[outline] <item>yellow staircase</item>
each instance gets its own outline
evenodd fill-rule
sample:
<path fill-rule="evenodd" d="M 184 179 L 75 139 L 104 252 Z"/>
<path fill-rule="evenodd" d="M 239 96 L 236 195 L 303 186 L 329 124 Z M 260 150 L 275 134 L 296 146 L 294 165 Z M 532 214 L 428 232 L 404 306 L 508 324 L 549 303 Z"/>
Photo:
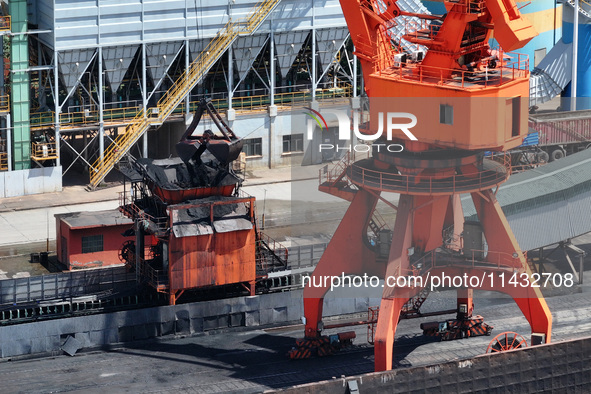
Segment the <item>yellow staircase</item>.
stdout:
<path fill-rule="evenodd" d="M 189 69 L 185 71 L 159 101 L 157 107 L 139 111 L 126 127 L 125 132 L 119 135 L 104 152 L 103 157 L 99 157 L 92 165 L 90 169 L 90 183 L 93 188 L 97 187 L 116 164 L 130 149 L 148 129 L 152 125 L 162 124 L 166 119 L 183 100 L 198 82 L 205 76 L 208 71 L 230 46 L 238 36 L 252 34 L 280 2 L 280 0 L 264 0 L 257 4 L 247 17 L 236 22 L 229 21 L 218 33 L 209 44 L 190 65 Z"/>

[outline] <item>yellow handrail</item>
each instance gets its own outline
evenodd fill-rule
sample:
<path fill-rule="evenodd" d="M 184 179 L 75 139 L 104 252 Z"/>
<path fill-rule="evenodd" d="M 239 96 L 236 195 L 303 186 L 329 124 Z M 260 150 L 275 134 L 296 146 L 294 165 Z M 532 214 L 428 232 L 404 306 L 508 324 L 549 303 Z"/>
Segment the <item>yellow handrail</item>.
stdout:
<path fill-rule="evenodd" d="M 9 96 L 7 95 L 2 95 L 4 96 L 0 96 L 0 112 L 8 112 L 10 107 L 10 103 Z"/>
<path fill-rule="evenodd" d="M 128 152 L 131 147 L 152 124 L 161 123 L 166 119 L 189 93 L 192 88 L 196 85 L 239 35 L 250 34 L 256 29 L 281 0 L 266 0 L 259 3 L 251 12 L 245 22 L 228 22 L 210 42 L 207 46 L 163 96 L 159 101 L 156 109 L 140 110 L 125 128 L 125 132 L 117 137 L 103 153 L 103 157 L 99 157 L 92 165 L 90 170 L 90 182 L 93 187 L 97 186 L 120 159 Z M 246 29 L 239 29 L 244 25 Z"/>
<path fill-rule="evenodd" d="M 0 152 L 0 171 L 4 171 L 8 170 L 8 158 L 7 153 L 2 152 L 1 154 Z"/>
<path fill-rule="evenodd" d="M 60 113 L 60 127 L 63 129 L 87 126 L 98 123 L 99 117 L 99 110 L 91 110 L 84 112 L 68 112 Z M 233 97 L 233 109 L 240 111 L 253 111 L 265 108 L 269 103 L 270 99 L 269 94 L 264 95 L 238 96 Z M 103 118 L 106 123 L 116 124 L 132 120 L 141 109 L 140 105 L 132 107 L 127 107 L 107 109 L 103 110 Z M 304 106 L 310 99 L 311 91 L 294 91 L 275 94 L 275 104 L 282 106 Z M 338 98 L 351 97 L 352 87 L 348 84 L 340 84 L 335 88 L 318 89 L 315 96 L 319 101 Z M 41 129 L 55 126 L 55 111 L 42 112 L 31 113 L 30 118 L 32 129 Z M 212 99 L 212 105 L 218 109 L 227 108 L 228 98 Z M 172 111 L 181 112 L 185 111 L 184 101 Z M 190 101 L 190 108 L 194 108 L 198 105 L 199 101 Z"/>
<path fill-rule="evenodd" d="M 11 17 L 7 15 L 3 15 L 5 16 L 0 16 L 0 31 L 10 31 L 11 29 Z"/>
<path fill-rule="evenodd" d="M 31 146 L 31 158 L 32 158 L 38 161 L 49 160 L 57 158 L 57 151 L 55 143 L 43 143 L 33 142 Z"/>

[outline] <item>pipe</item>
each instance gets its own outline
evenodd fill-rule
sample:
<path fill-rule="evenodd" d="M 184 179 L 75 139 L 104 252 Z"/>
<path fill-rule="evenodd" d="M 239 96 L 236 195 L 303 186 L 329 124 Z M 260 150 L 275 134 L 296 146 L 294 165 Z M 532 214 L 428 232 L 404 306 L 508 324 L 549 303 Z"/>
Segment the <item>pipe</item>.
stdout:
<path fill-rule="evenodd" d="M 317 84 L 316 77 L 316 38 L 315 15 L 315 10 L 314 1 L 312 1 L 312 58 L 312 101 L 314 102 L 316 99 L 316 88 Z"/>
<path fill-rule="evenodd" d="M 233 89 L 234 89 L 233 82 L 233 76 L 234 72 L 233 65 L 233 47 L 231 44 L 228 49 L 228 81 L 227 86 L 228 84 L 228 109 L 232 109 Z"/>
<path fill-rule="evenodd" d="M 9 112 L 6 116 L 6 129 L 7 149 L 8 171 L 12 171 L 12 146 L 11 148 L 12 140 L 12 139 L 11 116 Z M 58 159 L 59 161 L 59 157 L 58 155 Z"/>
<path fill-rule="evenodd" d="M 60 149 L 60 123 L 59 121 L 60 117 L 61 107 L 59 99 L 59 78 L 58 55 L 58 51 L 54 51 L 54 92 L 55 114 L 55 138 L 57 158 L 56 161 L 56 166 L 60 167 L 61 163 L 60 156 L 61 158 Z"/>
<path fill-rule="evenodd" d="M 574 16 L 573 21 L 573 40 L 572 47 L 573 45 L 572 66 L 571 95 L 571 110 L 576 111 L 577 107 L 576 103 L 577 95 L 577 74 L 578 52 L 578 35 L 579 13 L 579 0 L 574 0 L 575 6 Z"/>
<path fill-rule="evenodd" d="M 104 161 L 104 130 L 103 107 L 103 65 L 102 48 L 103 47 L 99 46 L 98 51 L 98 84 L 99 92 L 98 96 L 99 102 L 99 149 L 100 159 Z"/>
<path fill-rule="evenodd" d="M 147 66 L 146 59 L 146 44 L 142 42 L 142 104 L 144 111 L 144 118 L 147 118 L 147 109 L 148 111 L 147 102 L 147 91 L 146 70 Z M 143 139 L 142 153 L 144 158 L 148 158 L 148 132 L 146 131 L 143 136 L 142 141 Z M 143 34 L 143 28 L 142 30 L 142 36 Z"/>
<path fill-rule="evenodd" d="M 190 48 L 189 39 L 185 40 L 185 74 L 188 81 L 188 73 L 190 66 Z M 185 100 L 185 112 L 187 116 L 190 114 L 190 97 L 191 93 L 189 92 L 186 97 Z"/>
<path fill-rule="evenodd" d="M 353 47 L 353 97 L 357 97 L 357 76 L 358 72 L 357 65 L 357 58 L 354 52 L 355 52 L 355 47 Z"/>
<path fill-rule="evenodd" d="M 270 79 L 270 106 L 274 106 L 274 99 L 276 78 L 275 53 L 274 35 L 273 26 L 273 20 L 271 15 L 270 22 Z"/>

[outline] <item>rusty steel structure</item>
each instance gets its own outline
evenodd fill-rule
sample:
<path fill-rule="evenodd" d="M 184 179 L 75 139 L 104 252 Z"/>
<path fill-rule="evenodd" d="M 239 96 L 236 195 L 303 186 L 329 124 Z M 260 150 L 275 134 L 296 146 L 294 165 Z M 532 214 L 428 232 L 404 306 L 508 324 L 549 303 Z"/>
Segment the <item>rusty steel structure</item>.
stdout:
<path fill-rule="evenodd" d="M 158 291 L 167 294 L 171 305 L 187 290 L 230 285 L 241 286 L 247 294 L 254 295 L 257 280 L 264 279 L 269 272 L 286 268 L 287 250 L 258 231 L 256 220 L 256 200 L 239 190 L 242 180 L 232 170 L 230 163 L 237 158 L 242 148 L 242 140 L 238 139 L 208 100 L 202 100 L 189 127 L 177 145 L 180 158 L 161 160 L 142 159 L 125 162 L 119 168 L 131 185 L 130 190 L 125 189 L 120 198 L 120 211 L 134 220 L 135 241 L 126 241 L 121 252 L 121 259 L 137 273 L 138 281 L 146 283 Z M 220 133 L 208 129 L 200 136 L 192 135 L 206 111 Z"/>
<path fill-rule="evenodd" d="M 515 272 L 531 277 L 532 271 L 512 232 L 495 196 L 495 189 L 510 176 L 510 159 L 493 161 L 484 157 L 484 151 L 503 152 L 520 145 L 527 131 L 527 99 L 529 92 L 529 70 L 527 56 L 509 52 L 520 48 L 537 34 L 531 25 L 520 13 L 513 0 L 468 0 L 446 1 L 446 15 L 421 15 L 401 11 L 394 0 L 340 0 L 363 71 L 371 121 L 360 126 L 358 131 L 384 144 L 394 142 L 404 146 L 404 152 L 391 153 L 373 144 L 373 157 L 356 161 L 349 154 L 334 172 L 327 172 L 319 189 L 351 201 L 350 205 L 313 274 L 318 279 L 333 275 L 364 274 L 382 277 L 420 276 L 426 278 L 441 275 L 497 278 L 502 272 Z M 394 338 L 401 313 L 408 301 L 421 292 L 424 286 L 416 283 L 400 287 L 385 286 L 373 339 L 375 343 L 375 371 L 392 370 Z M 530 324 L 533 337 L 551 342 L 552 316 L 539 289 L 529 286 L 500 286 L 491 281 L 481 281 L 477 290 L 503 291 L 513 298 Z M 305 336 L 291 352 L 292 359 L 315 354 L 308 349 L 324 342 L 322 318 L 323 301 L 328 288 L 307 286 L 304 291 Z M 368 239 L 368 232 L 373 231 L 376 204 L 380 199 L 390 204 L 381 193 L 400 193 L 389 250 L 385 258 Z M 458 288 L 457 318 L 447 324 L 457 327 L 448 339 L 473 335 L 487 335 L 491 331 L 480 316 L 473 315 L 472 288 Z M 476 208 L 486 249 L 466 242 L 460 193 L 469 193 Z M 393 25 L 401 23 L 401 16 L 418 17 L 421 22 L 408 25 L 403 39 L 417 47 L 417 54 L 405 53 L 390 32 Z M 413 136 L 391 127 L 392 119 L 412 113 L 417 121 L 411 125 Z M 493 33 L 501 48 L 493 49 L 488 45 Z"/>

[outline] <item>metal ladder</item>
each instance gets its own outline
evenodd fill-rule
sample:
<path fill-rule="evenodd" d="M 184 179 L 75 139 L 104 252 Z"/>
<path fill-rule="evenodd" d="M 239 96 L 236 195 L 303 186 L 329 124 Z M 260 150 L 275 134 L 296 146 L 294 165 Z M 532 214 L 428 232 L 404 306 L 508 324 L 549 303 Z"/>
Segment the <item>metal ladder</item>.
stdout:
<path fill-rule="evenodd" d="M 92 165 L 90 169 L 90 186 L 96 188 L 122 157 L 128 153 L 131 148 L 152 125 L 161 125 L 190 92 L 197 83 L 201 81 L 208 71 L 230 46 L 238 36 L 252 34 L 275 8 L 281 0 L 264 0 L 257 4 L 247 17 L 236 22 L 229 21 L 218 33 L 205 49 L 198 56 L 159 101 L 156 108 L 141 109 L 126 127 L 124 132 L 118 136 Z"/>

